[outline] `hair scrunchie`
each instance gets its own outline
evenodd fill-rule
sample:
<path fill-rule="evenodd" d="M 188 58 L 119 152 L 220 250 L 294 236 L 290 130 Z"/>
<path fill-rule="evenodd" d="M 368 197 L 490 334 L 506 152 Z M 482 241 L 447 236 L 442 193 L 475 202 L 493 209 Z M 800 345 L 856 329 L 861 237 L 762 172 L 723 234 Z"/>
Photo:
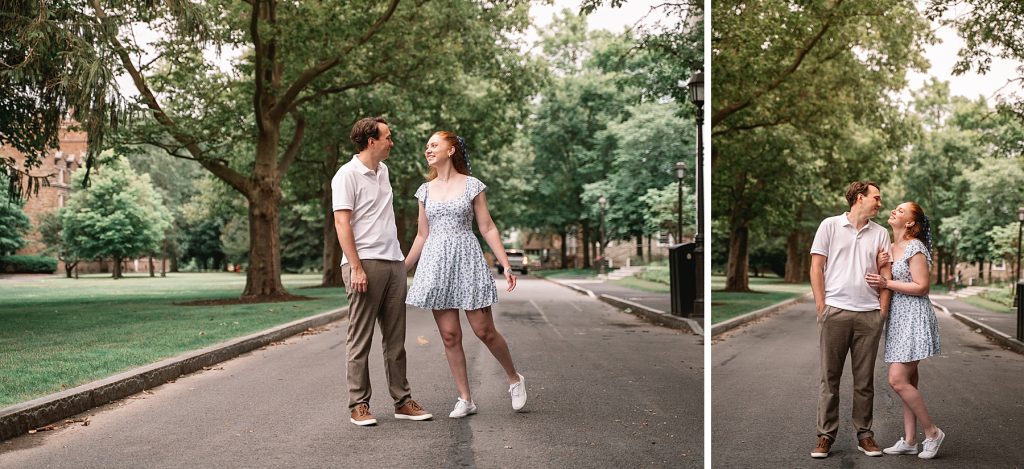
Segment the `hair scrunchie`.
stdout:
<path fill-rule="evenodd" d="M 932 237 L 930 227 L 930 220 L 926 215 L 922 215 L 922 239 L 930 253 L 932 250 Z"/>
<path fill-rule="evenodd" d="M 472 172 L 469 154 L 468 150 L 466 146 L 465 141 L 462 136 L 456 136 L 459 147 L 463 154 L 464 159 L 467 167 L 467 171 L 471 174 Z"/>

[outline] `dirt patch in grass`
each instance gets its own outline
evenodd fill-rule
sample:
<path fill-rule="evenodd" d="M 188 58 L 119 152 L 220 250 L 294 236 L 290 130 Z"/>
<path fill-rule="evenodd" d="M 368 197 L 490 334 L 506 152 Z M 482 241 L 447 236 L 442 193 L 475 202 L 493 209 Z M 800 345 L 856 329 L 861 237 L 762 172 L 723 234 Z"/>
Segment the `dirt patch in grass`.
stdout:
<path fill-rule="evenodd" d="M 212 299 L 183 302 L 175 302 L 174 305 L 181 306 L 208 306 L 227 305 L 250 304 L 271 303 L 286 302 L 315 300 L 319 298 L 296 295 L 284 295 L 271 298 L 259 297 L 247 298 L 243 297 L 237 298 Z"/>

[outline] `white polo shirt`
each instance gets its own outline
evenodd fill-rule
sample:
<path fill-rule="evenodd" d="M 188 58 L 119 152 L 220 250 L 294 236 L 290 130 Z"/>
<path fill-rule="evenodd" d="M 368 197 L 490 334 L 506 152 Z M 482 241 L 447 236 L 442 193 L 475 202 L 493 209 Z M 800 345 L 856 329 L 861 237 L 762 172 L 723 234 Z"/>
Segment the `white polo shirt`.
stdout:
<path fill-rule="evenodd" d="M 353 231 L 358 255 L 360 260 L 372 259 L 396 261 L 404 260 L 398 240 L 397 229 L 393 207 L 393 194 L 387 166 L 382 162 L 377 171 L 367 168 L 355 154 L 352 159 L 338 170 L 331 182 L 333 211 L 352 209 L 350 221 Z M 343 252 L 341 266 L 349 262 Z"/>
<path fill-rule="evenodd" d="M 824 272 L 825 282 L 825 304 L 850 311 L 872 311 L 880 308 L 878 291 L 868 285 L 864 277 L 866 273 L 878 273 L 876 257 L 879 250 L 890 251 L 890 239 L 888 231 L 870 219 L 858 232 L 845 214 L 827 218 L 820 224 L 811 247 L 811 254 L 818 254 L 826 257 Z"/>

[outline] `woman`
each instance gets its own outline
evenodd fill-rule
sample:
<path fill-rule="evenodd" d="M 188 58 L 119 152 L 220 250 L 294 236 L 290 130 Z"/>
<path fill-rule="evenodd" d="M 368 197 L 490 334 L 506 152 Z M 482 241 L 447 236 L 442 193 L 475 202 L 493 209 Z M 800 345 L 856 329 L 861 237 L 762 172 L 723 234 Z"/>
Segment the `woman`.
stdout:
<path fill-rule="evenodd" d="M 459 309 L 463 309 L 475 334 L 488 348 L 504 369 L 508 380 L 513 409 L 518 410 L 524 406 L 527 398 L 524 377 L 516 371 L 506 340 L 495 328 L 491 307 L 498 299 L 495 284 L 472 229 L 472 219 L 476 218 L 479 231 L 504 269 L 509 293 L 515 288 L 516 278 L 512 273 L 498 231 L 491 218 L 483 192 L 486 187 L 482 182 L 470 175 L 470 164 L 463 139 L 450 132 L 440 131 L 432 135 L 427 144 L 425 155 L 429 168 L 427 182 L 421 185 L 415 195 L 419 201 L 418 232 L 405 261 L 407 272 L 422 258 L 407 297 L 407 304 L 432 310 L 441 336 L 450 368 L 460 395 L 449 417 L 458 419 L 477 412 L 477 407 L 473 401 L 469 387 L 459 314 Z"/>
<path fill-rule="evenodd" d="M 887 454 L 918 454 L 919 458 L 930 459 L 936 455 L 945 435 L 932 421 L 918 387 L 919 378 L 918 367 L 920 360 L 939 353 L 940 347 L 937 320 L 928 296 L 931 239 L 929 221 L 920 206 L 913 202 L 905 202 L 892 211 L 888 221 L 893 231 L 892 258 L 892 281 L 876 274 L 866 274 L 867 283 L 876 288 L 887 288 L 893 292 L 886 328 L 885 361 L 890 364 L 888 372 L 889 384 L 902 400 L 905 436 L 892 446 L 883 450 Z M 916 441 L 916 427 L 919 422 L 926 436 L 920 453 Z M 879 253 L 879 265 L 884 266 L 890 262 L 889 254 Z"/>

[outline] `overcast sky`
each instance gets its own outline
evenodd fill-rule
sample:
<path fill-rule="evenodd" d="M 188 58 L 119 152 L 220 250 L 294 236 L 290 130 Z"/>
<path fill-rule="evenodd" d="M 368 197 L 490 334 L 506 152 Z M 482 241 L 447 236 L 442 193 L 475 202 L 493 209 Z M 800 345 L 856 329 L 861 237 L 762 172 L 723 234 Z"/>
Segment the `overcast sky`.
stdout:
<path fill-rule="evenodd" d="M 991 105 L 997 96 L 1021 91 L 1019 84 L 1007 85 L 1009 79 L 1020 76 L 1017 70 L 1019 63 L 994 58 L 991 70 L 982 76 L 972 72 L 957 77 L 952 74 L 953 67 L 957 59 L 957 52 L 964 46 L 964 42 L 951 27 L 940 27 L 936 24 L 934 28 L 940 42 L 932 45 L 926 50 L 926 56 L 932 67 L 925 73 L 911 73 L 909 77 L 910 88 L 917 89 L 932 76 L 950 82 L 950 90 L 952 94 L 974 99 L 980 95 L 986 97 Z"/>
<path fill-rule="evenodd" d="M 643 18 L 653 6 L 663 4 L 662 0 L 655 1 L 651 0 L 633 0 L 627 2 L 619 8 L 612 8 L 606 5 L 599 8 L 588 16 L 588 26 L 589 30 L 603 29 L 615 32 L 620 32 L 626 27 L 631 27 Z M 555 13 L 567 8 L 574 12 L 578 12 L 581 2 L 577 0 L 555 0 L 552 5 L 545 5 L 531 4 L 530 16 L 534 19 L 535 27 L 542 28 L 549 24 Z M 645 18 L 642 24 L 654 24 L 658 19 L 657 14 Z"/>

